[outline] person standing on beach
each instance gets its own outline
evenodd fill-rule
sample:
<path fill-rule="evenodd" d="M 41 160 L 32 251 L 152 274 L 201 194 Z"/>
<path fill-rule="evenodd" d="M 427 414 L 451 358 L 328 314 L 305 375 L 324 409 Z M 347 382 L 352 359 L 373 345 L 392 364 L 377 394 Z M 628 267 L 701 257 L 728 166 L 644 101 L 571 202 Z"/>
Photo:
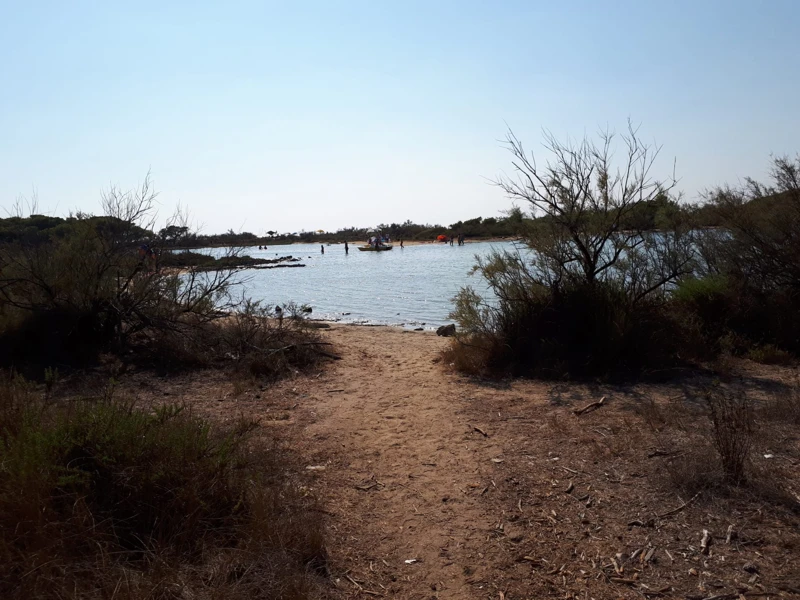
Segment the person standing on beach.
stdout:
<path fill-rule="evenodd" d="M 324 244 L 321 244 L 321 254 L 324 254 L 325 252 L 324 248 Z"/>
<path fill-rule="evenodd" d="M 348 243 L 345 239 L 345 251 L 346 255 L 349 254 L 349 248 Z"/>

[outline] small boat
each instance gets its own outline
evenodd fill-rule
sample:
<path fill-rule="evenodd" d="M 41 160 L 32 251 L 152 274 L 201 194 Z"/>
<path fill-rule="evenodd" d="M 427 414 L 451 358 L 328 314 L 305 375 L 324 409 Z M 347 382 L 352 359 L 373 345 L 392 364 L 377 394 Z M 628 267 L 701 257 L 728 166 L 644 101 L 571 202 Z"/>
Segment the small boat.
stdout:
<path fill-rule="evenodd" d="M 375 235 L 369 239 L 369 243 L 357 247 L 359 251 L 369 251 L 376 252 L 392 250 L 393 246 L 388 239 L 384 237 L 380 229 L 378 228 L 369 231 Z"/>

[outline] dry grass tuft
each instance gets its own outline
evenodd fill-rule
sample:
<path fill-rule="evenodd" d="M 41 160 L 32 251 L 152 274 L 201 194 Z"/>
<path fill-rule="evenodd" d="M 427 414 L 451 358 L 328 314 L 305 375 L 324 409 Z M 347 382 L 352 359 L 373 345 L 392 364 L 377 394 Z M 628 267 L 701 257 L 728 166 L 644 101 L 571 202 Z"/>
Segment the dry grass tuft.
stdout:
<path fill-rule="evenodd" d="M 262 597 L 305 598 L 314 587 L 313 572 L 325 572 L 326 560 L 322 524 L 313 498 L 305 497 L 287 478 L 279 453 L 260 451 L 250 442 L 253 422 L 241 421 L 222 431 L 177 404 L 141 408 L 108 392 L 104 396 L 56 404 L 19 377 L 4 375 L 0 381 L 0 595 L 4 598 L 111 598 Z"/>

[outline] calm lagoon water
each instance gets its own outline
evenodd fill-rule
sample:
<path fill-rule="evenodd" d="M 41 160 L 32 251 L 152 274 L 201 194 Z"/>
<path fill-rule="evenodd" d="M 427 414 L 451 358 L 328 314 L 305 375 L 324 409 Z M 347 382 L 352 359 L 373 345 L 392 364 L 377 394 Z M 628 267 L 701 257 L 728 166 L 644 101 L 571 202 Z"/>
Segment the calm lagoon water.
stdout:
<path fill-rule="evenodd" d="M 480 292 L 487 288 L 480 277 L 468 275 L 477 255 L 484 255 L 492 249 L 513 249 L 513 242 L 475 242 L 460 247 L 447 244 L 429 244 L 409 246 L 402 249 L 396 244 L 389 252 L 361 252 L 351 243 L 349 255 L 345 255 L 344 244 L 325 245 L 325 255 L 321 254 L 319 244 L 302 244 L 271 247 L 260 252 L 257 247 L 245 249 L 245 253 L 254 257 L 267 258 L 290 255 L 301 258 L 306 267 L 242 270 L 247 295 L 273 305 L 291 301 L 312 306 L 312 318 L 352 323 L 433 328 L 449 322 L 447 317 L 452 307 L 452 299 L 461 287 L 470 285 Z"/>

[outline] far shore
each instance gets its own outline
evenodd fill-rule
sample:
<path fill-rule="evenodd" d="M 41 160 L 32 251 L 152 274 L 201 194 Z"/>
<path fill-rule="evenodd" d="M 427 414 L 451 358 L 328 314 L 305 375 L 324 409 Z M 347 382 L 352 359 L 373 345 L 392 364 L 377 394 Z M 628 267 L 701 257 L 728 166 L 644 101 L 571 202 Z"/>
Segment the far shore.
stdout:
<path fill-rule="evenodd" d="M 287 243 L 279 242 L 268 243 L 261 246 L 265 248 L 278 247 L 289 247 L 299 245 L 308 245 L 319 244 L 327 246 L 330 245 L 344 245 L 344 241 L 334 240 L 317 240 L 309 242 L 304 242 L 300 241 Z M 516 236 L 510 237 L 471 238 L 465 239 L 465 244 L 482 243 L 488 242 L 492 243 L 520 241 L 520 238 Z M 207 248 L 252 248 L 260 246 L 258 244 L 242 246 L 238 245 L 222 244 L 211 244 L 213 245 L 193 246 L 182 246 L 174 248 L 177 250 L 193 250 Z M 441 242 L 434 240 L 403 240 L 403 246 L 440 245 L 449 245 L 449 242 Z M 366 240 L 356 240 L 352 241 L 348 240 L 347 243 L 354 247 L 367 244 Z M 391 244 L 397 247 L 400 247 L 400 240 L 392 240 Z"/>

